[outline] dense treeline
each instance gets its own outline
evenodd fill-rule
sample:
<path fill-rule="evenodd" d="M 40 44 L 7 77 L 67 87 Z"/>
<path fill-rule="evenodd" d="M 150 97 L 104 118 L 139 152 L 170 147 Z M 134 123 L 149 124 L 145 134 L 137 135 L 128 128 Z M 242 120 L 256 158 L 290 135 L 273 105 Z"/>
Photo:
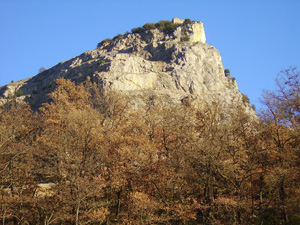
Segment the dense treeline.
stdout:
<path fill-rule="evenodd" d="M 164 103 L 159 104 L 150 102 L 140 109 L 133 110 L 129 97 L 108 93 L 102 95 L 97 87 L 88 81 L 83 85 L 76 85 L 70 81 L 62 79 L 57 80 L 57 88 L 50 95 L 52 102 L 43 106 L 38 113 L 34 113 L 26 103 L 17 103 L 12 100 L 0 109 L 0 192 L 1 204 L 0 219 L 3 224 L 174 224 L 299 224 L 300 220 L 300 176 L 299 161 L 300 153 L 300 122 L 299 73 L 291 69 L 284 72 L 278 80 L 278 91 L 264 93 L 265 108 L 258 121 L 238 107 L 224 109 L 217 104 L 200 108 L 195 108 L 189 105 L 171 106 Z"/>

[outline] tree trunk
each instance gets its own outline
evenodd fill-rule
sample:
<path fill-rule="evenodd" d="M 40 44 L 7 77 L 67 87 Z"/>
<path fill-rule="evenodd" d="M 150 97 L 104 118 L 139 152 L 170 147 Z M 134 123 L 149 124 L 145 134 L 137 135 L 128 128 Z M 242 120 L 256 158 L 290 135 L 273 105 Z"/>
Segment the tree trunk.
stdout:
<path fill-rule="evenodd" d="M 79 216 L 80 204 L 80 200 L 78 200 L 76 211 L 76 225 L 80 224 L 79 223 Z"/>
<path fill-rule="evenodd" d="M 283 223 L 284 224 L 288 224 L 288 220 L 286 212 L 285 201 L 285 193 L 284 182 L 284 178 L 280 184 L 279 195 L 281 203 L 281 215 Z"/>

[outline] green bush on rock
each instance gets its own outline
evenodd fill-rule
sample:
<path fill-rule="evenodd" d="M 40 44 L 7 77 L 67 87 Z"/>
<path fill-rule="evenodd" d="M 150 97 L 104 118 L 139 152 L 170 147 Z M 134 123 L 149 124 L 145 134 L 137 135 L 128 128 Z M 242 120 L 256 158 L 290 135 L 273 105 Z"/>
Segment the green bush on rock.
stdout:
<path fill-rule="evenodd" d="M 131 29 L 132 33 L 141 33 L 145 30 L 141 27 L 139 27 Z"/>
<path fill-rule="evenodd" d="M 229 69 L 226 69 L 224 70 L 225 76 L 230 76 L 230 70 Z"/>
<path fill-rule="evenodd" d="M 189 24 L 193 23 L 192 22 L 188 17 L 187 20 L 186 18 L 183 24 L 185 24 L 183 25 Z"/>
<path fill-rule="evenodd" d="M 106 63 L 107 62 L 103 60 L 99 60 L 101 61 L 98 61 L 98 65 L 102 65 Z"/>
<path fill-rule="evenodd" d="M 98 42 L 97 48 L 101 47 L 101 46 L 109 44 L 112 40 L 109 38 L 108 38 L 104 40 L 99 43 Z"/>
<path fill-rule="evenodd" d="M 179 24 L 174 24 L 173 22 L 165 20 L 162 20 L 155 24 L 156 28 L 161 31 L 168 34 L 172 33 L 181 25 Z"/>
<path fill-rule="evenodd" d="M 23 94 L 22 90 L 18 90 L 16 94 L 17 97 L 19 97 L 23 95 Z"/>
<path fill-rule="evenodd" d="M 152 30 L 156 29 L 156 28 L 155 24 L 151 23 L 147 23 L 143 25 L 143 28 L 146 30 Z"/>

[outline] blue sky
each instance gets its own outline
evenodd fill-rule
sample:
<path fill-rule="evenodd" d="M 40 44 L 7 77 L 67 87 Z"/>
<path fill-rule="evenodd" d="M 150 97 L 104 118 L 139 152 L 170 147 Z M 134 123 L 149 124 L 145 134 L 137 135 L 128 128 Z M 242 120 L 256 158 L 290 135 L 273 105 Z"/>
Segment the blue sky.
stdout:
<path fill-rule="evenodd" d="M 275 89 L 274 80 L 280 71 L 294 65 L 300 70 L 300 0 L 185 0 L 153 0 L 149 1 L 137 0 L 41 0 L 0 0 L 0 86 L 15 81 L 36 75 L 40 67 L 50 68 L 58 63 L 79 55 L 88 50 L 95 49 L 97 44 L 104 39 L 111 38 L 120 33 L 124 33 L 135 27 L 141 26 L 148 22 L 157 22 L 161 20 L 170 20 L 174 17 L 187 18 L 203 22 L 206 34 L 207 43 L 212 45 L 220 51 L 224 68 L 230 68 L 232 76 L 236 78 L 239 88 L 243 93 L 249 96 L 251 103 L 260 106 L 259 101 L 263 89 Z"/>

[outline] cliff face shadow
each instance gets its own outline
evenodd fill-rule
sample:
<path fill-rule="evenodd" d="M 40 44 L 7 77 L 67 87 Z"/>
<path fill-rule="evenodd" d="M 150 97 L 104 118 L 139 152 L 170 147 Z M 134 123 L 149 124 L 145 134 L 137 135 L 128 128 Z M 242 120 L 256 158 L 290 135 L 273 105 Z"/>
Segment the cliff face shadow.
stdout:
<path fill-rule="evenodd" d="M 83 73 L 79 72 L 71 70 L 70 73 L 62 74 L 61 71 L 55 68 L 52 68 L 39 74 L 23 83 L 19 89 L 24 97 L 25 95 L 24 101 L 28 103 L 35 112 L 41 107 L 43 103 L 50 103 L 51 101 L 49 94 L 57 87 L 56 83 L 56 79 L 63 77 L 71 80 L 77 84 L 84 83 L 87 78 L 88 74 L 83 72 Z M 79 68 L 79 71 L 81 70 L 84 71 L 84 68 Z"/>
<path fill-rule="evenodd" d="M 144 50 L 149 52 L 151 55 L 152 56 L 148 59 L 151 61 L 159 61 L 170 62 L 172 59 L 172 55 L 174 51 L 175 47 L 176 46 L 173 46 L 169 48 L 167 48 L 165 44 L 157 45 L 159 46 L 155 47 L 151 44 L 144 47 Z"/>

